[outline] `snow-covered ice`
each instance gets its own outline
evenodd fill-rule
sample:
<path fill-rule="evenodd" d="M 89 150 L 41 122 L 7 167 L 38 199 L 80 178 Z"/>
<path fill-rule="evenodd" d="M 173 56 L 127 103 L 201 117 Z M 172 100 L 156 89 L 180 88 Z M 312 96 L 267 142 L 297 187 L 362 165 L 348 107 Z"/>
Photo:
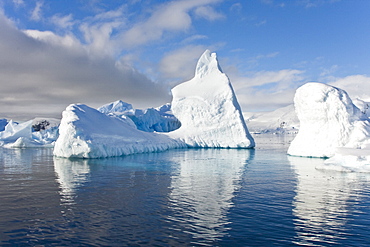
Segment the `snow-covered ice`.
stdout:
<path fill-rule="evenodd" d="M 55 144 L 54 151 L 54 155 L 61 157 L 96 158 L 127 155 L 130 154 L 148 152 L 163 151 L 172 148 L 185 147 L 184 143 L 172 139 L 165 135 L 161 134 L 144 132 L 139 130 L 130 124 L 131 120 L 113 115 L 109 116 L 85 105 L 81 104 L 71 104 L 63 113 L 63 117 L 59 129 L 59 137 Z"/>
<path fill-rule="evenodd" d="M 228 77 L 223 73 L 219 65 L 215 54 L 207 50 L 203 54 L 198 61 L 194 78 L 177 86 L 172 89 L 173 98 L 172 103 L 172 112 L 181 121 L 181 126 L 179 129 L 169 133 L 170 137 L 182 140 L 188 145 L 192 147 L 240 148 L 251 148 L 255 146 L 254 141 L 248 130 L 242 114 L 242 112 Z"/>
<path fill-rule="evenodd" d="M 104 105 L 98 108 L 98 112 L 99 111 L 106 114 L 113 113 L 123 113 L 129 111 L 133 111 L 133 108 L 131 104 L 124 102 L 120 100 L 117 100 L 117 101 Z"/>
<path fill-rule="evenodd" d="M 124 102 L 120 100 L 107 104 L 97 109 L 101 112 L 110 115 L 122 116 L 130 118 L 139 130 L 150 132 L 169 132 L 177 129 L 182 125 L 179 121 L 171 112 L 171 104 L 166 104 L 157 108 L 149 108 L 144 110 L 138 109 L 133 109 L 132 105 Z"/>
<path fill-rule="evenodd" d="M 337 148 L 343 147 L 347 148 L 356 149 L 366 148 L 370 142 L 370 124 L 367 117 L 353 104 L 351 99 L 345 91 L 325 84 L 317 83 L 308 83 L 297 89 L 294 99 L 295 108 L 300 122 L 300 128 L 297 135 L 289 147 L 288 154 L 296 156 L 321 157 L 333 157 L 337 152 Z"/>

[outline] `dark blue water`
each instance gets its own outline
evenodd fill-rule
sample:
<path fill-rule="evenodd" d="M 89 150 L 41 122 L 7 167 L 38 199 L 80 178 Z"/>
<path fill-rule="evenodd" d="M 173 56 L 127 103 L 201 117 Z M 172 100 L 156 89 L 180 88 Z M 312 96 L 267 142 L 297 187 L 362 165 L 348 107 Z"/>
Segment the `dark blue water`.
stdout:
<path fill-rule="evenodd" d="M 175 150 L 159 153 L 133 155 L 118 158 L 87 160 L 72 160 L 53 158 L 51 149 L 0 149 L 0 246 L 298 246 L 370 246 L 368 235 L 370 224 L 370 174 L 344 173 L 316 170 L 315 166 L 324 160 L 293 157 L 286 156 L 287 145 L 282 145 L 280 141 L 267 140 L 267 145 L 261 145 L 254 150 L 199 149 Z"/>

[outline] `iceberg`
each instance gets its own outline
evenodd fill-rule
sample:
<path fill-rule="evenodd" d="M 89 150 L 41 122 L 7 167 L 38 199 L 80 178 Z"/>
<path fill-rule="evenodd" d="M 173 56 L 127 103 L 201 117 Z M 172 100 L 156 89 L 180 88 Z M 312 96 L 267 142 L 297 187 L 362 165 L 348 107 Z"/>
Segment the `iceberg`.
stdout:
<path fill-rule="evenodd" d="M 59 127 L 59 135 L 54 147 L 54 155 L 59 157 L 74 158 L 98 158 L 127 155 L 137 153 L 162 151 L 173 148 L 196 147 L 237 148 L 251 148 L 255 145 L 245 123 L 241 110 L 230 82 L 226 75 L 221 71 L 216 58 L 216 54 L 207 50 L 198 61 L 195 78 L 177 86 L 173 90 L 173 100 L 171 105 L 167 104 L 158 108 L 151 108 L 144 110 L 134 110 L 131 105 L 120 101 L 114 102 L 101 107 L 97 110 L 82 104 L 73 104 L 67 107 L 63 114 L 62 120 Z M 181 121 L 181 128 L 168 133 L 150 133 L 152 132 L 167 131 L 175 127 L 179 127 Z"/>
<path fill-rule="evenodd" d="M 58 130 L 59 120 L 54 119 L 50 120 L 36 118 L 22 123 L 18 123 L 11 120 L 8 122 L 3 131 L 0 132 L 0 146 L 7 148 L 17 148 L 40 147 L 52 147 L 55 141 L 58 137 Z"/>
<path fill-rule="evenodd" d="M 298 134 L 292 142 L 288 150 L 289 155 L 297 156 L 318 157 L 328 158 L 333 156 L 338 153 L 338 148 L 348 148 L 354 150 L 367 148 L 370 141 L 370 124 L 368 118 L 353 104 L 351 99 L 345 91 L 335 87 L 320 83 L 308 83 L 297 89 L 294 99 L 295 109 L 300 122 L 300 128 Z"/>
<path fill-rule="evenodd" d="M 255 145 L 254 140 L 248 130 L 235 94 L 228 77 L 222 71 L 216 58 L 216 54 L 206 50 L 200 58 L 197 64 L 194 78 L 188 81 L 178 85 L 172 89 L 173 100 L 172 101 L 172 111 L 175 116 L 182 123 L 180 128 L 168 134 L 170 137 L 181 140 L 191 147 L 237 148 L 253 148 Z"/>
<path fill-rule="evenodd" d="M 58 157 L 77 158 L 100 158 L 127 155 L 137 153 L 163 151 L 172 148 L 186 147 L 184 143 L 170 138 L 168 136 L 155 133 L 150 133 L 139 130 L 130 123 L 131 121 L 126 118 L 113 115 L 107 115 L 84 104 L 72 104 L 66 108 L 62 115 L 63 115 L 59 128 L 59 136 L 54 147 L 54 155 Z"/>
<path fill-rule="evenodd" d="M 132 105 L 124 102 L 120 100 L 107 104 L 98 108 L 98 111 L 110 115 L 122 116 L 127 117 L 131 119 L 138 129 L 147 132 L 169 132 L 178 129 L 181 125 L 178 119 L 170 112 L 171 107 L 170 103 L 156 108 L 150 108 L 143 110 L 137 109 L 133 109 Z"/>
<path fill-rule="evenodd" d="M 13 121 L 14 120 L 10 120 L 6 126 L 5 125 L 4 131 L 0 132 L 0 140 L 5 144 L 16 142 L 17 140 L 18 139 L 22 137 L 24 139 L 32 139 L 32 120 L 19 124 L 18 123 Z"/>

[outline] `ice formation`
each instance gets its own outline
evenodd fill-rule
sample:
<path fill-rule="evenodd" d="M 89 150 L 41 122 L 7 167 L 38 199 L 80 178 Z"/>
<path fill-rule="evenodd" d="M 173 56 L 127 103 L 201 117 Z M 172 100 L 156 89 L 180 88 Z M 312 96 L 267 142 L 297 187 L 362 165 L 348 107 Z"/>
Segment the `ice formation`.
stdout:
<path fill-rule="evenodd" d="M 169 136 L 184 141 L 188 146 L 195 147 L 239 148 L 251 148 L 255 146 L 254 141 L 247 128 L 238 102 L 228 77 L 222 72 L 217 61 L 216 54 L 206 50 L 200 58 L 197 64 L 194 78 L 177 86 L 172 89 L 173 98 L 172 103 L 172 112 L 181 121 L 181 126 L 179 129 L 169 133 Z"/>
<path fill-rule="evenodd" d="M 317 83 L 308 83 L 297 89 L 294 99 L 295 108 L 300 122 L 300 128 L 298 134 L 292 142 L 288 150 L 288 154 L 296 156 L 321 157 L 331 157 L 338 153 L 337 148 L 346 147 L 344 148 L 357 149 L 366 148 L 370 141 L 370 125 L 367 117 L 353 104 L 351 99 L 345 91 L 325 84 Z"/>
<path fill-rule="evenodd" d="M 130 111 L 133 111 L 133 108 L 131 104 L 119 100 L 102 106 L 98 108 L 98 112 L 99 111 L 106 114 L 111 113 L 122 113 Z"/>
<path fill-rule="evenodd" d="M 0 146 L 3 146 L 7 148 L 16 148 L 39 147 L 52 147 L 54 143 L 58 136 L 58 127 L 57 120 L 51 123 L 44 119 L 42 120 L 36 118 L 22 123 L 18 123 L 11 120 L 8 122 L 3 131 L 0 132 Z M 43 126 L 42 129 L 35 130 L 35 126 Z M 42 123 L 48 123 L 51 125 L 45 126 L 39 124 Z"/>
<path fill-rule="evenodd" d="M 167 104 L 157 108 L 150 108 L 143 110 L 137 109 L 133 109 L 132 105 L 119 100 L 103 106 L 97 109 L 101 112 L 107 114 L 127 117 L 131 119 L 139 130 L 150 132 L 169 132 L 178 129 L 181 125 L 177 118 L 173 116 L 170 111 L 171 105 Z"/>
<path fill-rule="evenodd" d="M 109 116 L 85 105 L 81 104 L 71 104 L 63 113 L 63 117 L 59 129 L 59 137 L 55 144 L 54 151 L 54 155 L 60 157 L 97 158 L 126 155 L 136 153 L 162 151 L 172 148 L 185 147 L 184 143 L 172 139 L 165 135 L 145 132 L 136 129 L 127 118 L 119 117 L 113 115 Z"/>

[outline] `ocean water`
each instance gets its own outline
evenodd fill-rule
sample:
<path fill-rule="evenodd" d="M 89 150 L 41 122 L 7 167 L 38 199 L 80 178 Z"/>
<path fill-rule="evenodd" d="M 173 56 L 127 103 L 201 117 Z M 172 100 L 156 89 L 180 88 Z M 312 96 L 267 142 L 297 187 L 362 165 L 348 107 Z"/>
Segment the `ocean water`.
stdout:
<path fill-rule="evenodd" d="M 284 137 L 271 135 L 266 137 L 257 136 L 257 148 L 253 150 L 211 149 L 180 149 L 157 153 L 141 154 L 109 159 L 71 160 L 52 157 L 52 149 L 0 149 L 0 246 L 370 246 L 369 230 L 370 224 L 370 173 L 342 173 L 314 169 L 324 160 L 286 156 L 289 141 Z"/>

